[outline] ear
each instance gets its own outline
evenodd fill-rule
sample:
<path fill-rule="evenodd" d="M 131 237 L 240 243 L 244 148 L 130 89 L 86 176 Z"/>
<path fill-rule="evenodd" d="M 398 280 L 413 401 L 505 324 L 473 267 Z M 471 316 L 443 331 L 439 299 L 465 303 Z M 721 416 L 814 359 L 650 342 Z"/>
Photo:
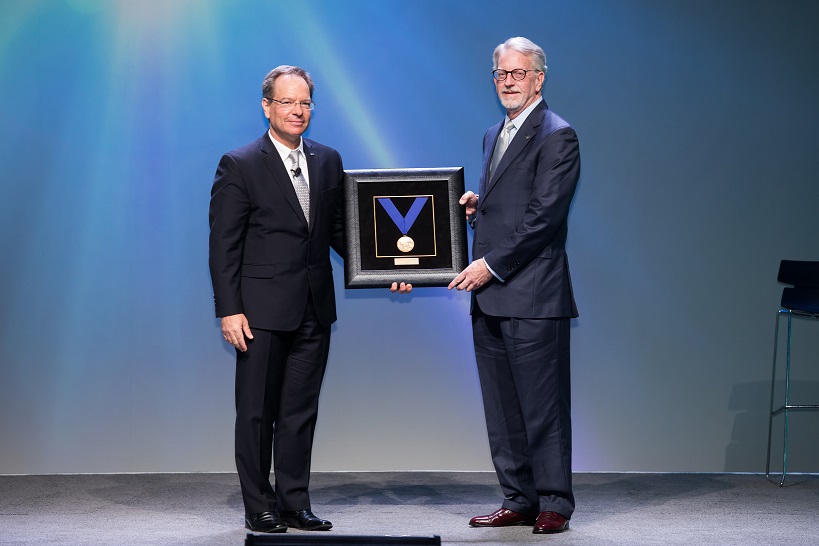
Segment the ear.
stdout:
<path fill-rule="evenodd" d="M 270 113 L 271 103 L 266 98 L 262 98 L 261 100 L 261 104 L 264 112 L 265 117 L 269 120 L 270 118 Z"/>
<path fill-rule="evenodd" d="M 539 93 L 541 92 L 545 78 L 545 73 L 543 72 L 539 72 L 537 76 L 537 83 L 536 92 Z"/>

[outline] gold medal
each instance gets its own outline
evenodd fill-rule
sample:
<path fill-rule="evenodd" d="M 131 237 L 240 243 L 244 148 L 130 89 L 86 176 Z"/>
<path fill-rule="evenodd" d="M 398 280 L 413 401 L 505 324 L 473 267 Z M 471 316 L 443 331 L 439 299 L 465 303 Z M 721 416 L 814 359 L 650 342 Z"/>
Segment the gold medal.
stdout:
<path fill-rule="evenodd" d="M 410 252 L 414 247 L 414 243 L 413 239 L 405 235 L 398 239 L 397 244 L 397 248 L 402 252 Z"/>

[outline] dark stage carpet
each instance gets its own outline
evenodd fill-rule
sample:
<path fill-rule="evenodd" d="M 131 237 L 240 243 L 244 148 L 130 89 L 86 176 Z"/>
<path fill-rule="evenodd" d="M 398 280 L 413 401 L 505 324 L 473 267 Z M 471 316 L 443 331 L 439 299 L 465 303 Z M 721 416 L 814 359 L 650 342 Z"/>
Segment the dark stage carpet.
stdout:
<path fill-rule="evenodd" d="M 508 545 L 513 544 L 653 545 L 678 544 L 819 544 L 819 475 L 790 475 L 783 489 L 758 474 L 651 474 L 583 473 L 574 475 L 577 508 L 568 531 L 559 535 L 533 535 L 529 527 L 494 529 L 469 528 L 470 516 L 491 512 L 500 506 L 501 494 L 493 473 L 417 472 L 344 473 L 314 473 L 311 486 L 314 512 L 334 523 L 334 529 L 320 536 L 383 536 L 387 535 L 440 536 L 442 544 Z M 0 476 L 0 544 L 34 544 L 243 545 L 246 539 L 237 476 L 229 473 L 194 473 L 188 474 L 145 474 Z M 288 537 L 320 534 L 289 530 Z"/>

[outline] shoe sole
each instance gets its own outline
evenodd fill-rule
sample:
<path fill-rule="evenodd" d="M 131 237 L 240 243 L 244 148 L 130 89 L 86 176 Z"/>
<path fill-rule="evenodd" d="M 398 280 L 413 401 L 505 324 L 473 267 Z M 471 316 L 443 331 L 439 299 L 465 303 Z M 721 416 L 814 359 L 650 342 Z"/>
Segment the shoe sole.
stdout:
<path fill-rule="evenodd" d="M 564 531 L 568 530 L 569 527 L 568 522 L 563 528 L 559 529 L 547 530 L 543 530 L 533 529 L 533 534 L 551 534 L 560 533 Z"/>
<path fill-rule="evenodd" d="M 254 529 L 253 527 L 246 523 L 245 527 L 253 532 L 262 533 L 283 533 L 287 531 L 288 527 L 286 526 L 279 528 L 271 529 L 267 530 L 263 529 Z"/>
<path fill-rule="evenodd" d="M 477 528 L 496 528 L 516 526 L 534 526 L 535 520 L 531 521 L 522 521 L 517 523 L 509 524 L 498 525 L 488 524 L 475 524 L 469 523 L 470 527 Z"/>
<path fill-rule="evenodd" d="M 313 527 L 301 527 L 296 525 L 286 524 L 288 528 L 291 528 L 304 531 L 329 531 L 332 527 L 332 525 L 320 525 Z"/>

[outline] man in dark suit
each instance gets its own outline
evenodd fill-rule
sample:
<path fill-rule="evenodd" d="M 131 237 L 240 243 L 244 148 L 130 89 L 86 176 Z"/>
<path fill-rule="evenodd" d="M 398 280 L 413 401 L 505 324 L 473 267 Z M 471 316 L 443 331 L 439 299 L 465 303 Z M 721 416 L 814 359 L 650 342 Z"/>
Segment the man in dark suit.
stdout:
<path fill-rule="evenodd" d="M 236 348 L 236 393 L 235 455 L 246 515 L 246 527 L 257 532 L 285 532 L 288 526 L 308 530 L 330 530 L 332 523 L 313 515 L 308 490 L 313 439 L 320 389 L 327 361 L 332 323 L 337 319 L 329 248 L 343 256 L 342 186 L 343 174 L 342 159 L 336 150 L 301 137 L 310 124 L 314 84 L 308 73 L 299 67 L 279 66 L 268 74 L 262 83 L 262 107 L 270 129 L 260 139 L 222 156 L 212 188 L 210 208 L 210 266 L 216 310 L 225 340 Z M 409 292 L 412 285 L 393 285 L 392 291 Z M 275 475 L 275 488 L 270 483 L 271 465 Z"/>
<path fill-rule="evenodd" d="M 483 165 L 478 195 L 468 191 L 461 199 L 474 232 L 473 262 L 450 283 L 449 287 L 472 292 L 473 337 L 492 458 L 505 499 L 500 509 L 490 515 L 473 517 L 469 524 L 475 527 L 533 525 L 533 533 L 552 533 L 566 530 L 575 505 L 571 484 L 571 439 L 569 345 L 570 319 L 577 316 L 565 249 L 568 213 L 579 177 L 580 162 L 577 136 L 571 126 L 551 111 L 540 96 L 546 70 L 544 50 L 527 39 L 518 37 L 499 45 L 494 52 L 494 80 L 498 96 L 507 113 L 503 122 L 487 130 L 483 143 Z"/>

